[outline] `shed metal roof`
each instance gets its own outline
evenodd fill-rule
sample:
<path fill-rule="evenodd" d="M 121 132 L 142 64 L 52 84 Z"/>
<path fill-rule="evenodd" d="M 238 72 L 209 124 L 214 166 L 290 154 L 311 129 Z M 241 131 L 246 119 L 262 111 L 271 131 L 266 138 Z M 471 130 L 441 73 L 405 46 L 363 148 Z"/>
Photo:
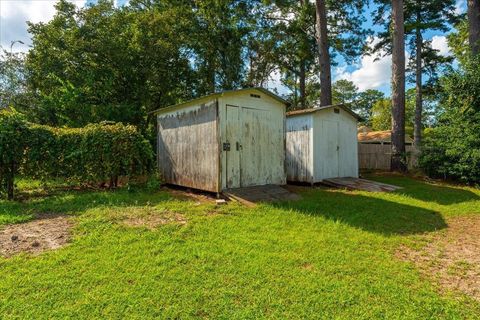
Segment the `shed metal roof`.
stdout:
<path fill-rule="evenodd" d="M 264 88 L 258 87 L 252 87 L 250 88 L 246 88 L 234 90 L 228 90 L 220 92 L 214 93 L 209 94 L 201 97 L 173 105 L 162 108 L 156 110 L 151 112 L 152 113 L 157 114 L 170 111 L 183 106 L 189 104 L 205 99 L 211 98 L 215 98 L 236 93 L 245 91 L 254 90 L 259 91 L 286 105 L 290 104 L 287 101 L 274 93 Z"/>
<path fill-rule="evenodd" d="M 338 105 L 333 105 L 323 106 L 305 109 L 294 110 L 286 113 L 286 117 L 293 116 L 304 114 L 312 113 L 323 110 L 333 108 L 340 108 L 354 117 L 358 120 L 362 120 L 362 118 L 361 117 L 346 106 L 342 104 L 336 104 Z"/>

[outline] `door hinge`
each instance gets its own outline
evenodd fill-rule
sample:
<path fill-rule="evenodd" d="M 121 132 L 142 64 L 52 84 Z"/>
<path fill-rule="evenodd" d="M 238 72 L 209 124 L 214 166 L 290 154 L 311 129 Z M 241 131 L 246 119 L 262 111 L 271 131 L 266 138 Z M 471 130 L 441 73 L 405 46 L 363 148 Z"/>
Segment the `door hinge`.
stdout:
<path fill-rule="evenodd" d="M 230 143 L 228 142 L 224 143 L 223 144 L 223 151 L 230 151 Z"/>

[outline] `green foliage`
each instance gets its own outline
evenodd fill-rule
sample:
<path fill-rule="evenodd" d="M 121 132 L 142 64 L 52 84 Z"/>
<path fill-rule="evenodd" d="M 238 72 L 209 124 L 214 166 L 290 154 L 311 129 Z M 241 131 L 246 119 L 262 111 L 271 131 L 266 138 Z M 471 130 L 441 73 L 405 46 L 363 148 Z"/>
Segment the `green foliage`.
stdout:
<path fill-rule="evenodd" d="M 155 173 L 149 175 L 147 180 L 144 186 L 145 190 L 149 191 L 150 192 L 157 192 L 160 188 L 162 184 L 163 183 L 162 178 L 159 172 L 155 172 Z"/>
<path fill-rule="evenodd" d="M 21 114 L 14 111 L 0 111 L 0 174 L 1 190 L 7 193 L 9 199 L 13 198 L 14 175 L 20 171 L 27 176 L 44 179 L 61 177 L 73 181 L 84 183 L 104 183 L 108 182 L 111 187 L 116 187 L 119 176 L 136 176 L 149 174 L 153 167 L 153 153 L 150 145 L 137 130 L 134 126 L 128 126 L 118 123 L 110 123 L 90 124 L 83 128 L 56 128 L 28 123 Z"/>
<path fill-rule="evenodd" d="M 441 81 L 442 90 L 441 103 L 444 111 L 440 118 L 438 126 L 430 130 L 425 140 L 424 150 L 420 159 L 420 164 L 427 174 L 431 176 L 461 180 L 465 182 L 479 184 L 480 180 L 480 57 L 465 61 L 462 69 L 449 72 Z"/>
<path fill-rule="evenodd" d="M 332 86 L 332 92 L 333 104 L 347 104 L 352 102 L 357 99 L 358 95 L 359 95 L 358 91 L 358 87 L 351 81 L 342 79 L 335 82 Z"/>
<path fill-rule="evenodd" d="M 14 178 L 19 169 L 23 159 L 24 150 L 28 142 L 29 133 L 27 124 L 23 116 L 14 110 L 2 109 L 4 110 L 0 110 L 0 195 L 6 192 L 8 199 L 12 199 L 14 194 Z"/>
<path fill-rule="evenodd" d="M 467 19 L 463 19 L 458 22 L 455 26 L 456 31 L 452 32 L 447 36 L 448 44 L 452 51 L 454 55 L 462 65 L 463 64 L 467 63 L 470 55 L 469 36 L 468 23 Z"/>
<path fill-rule="evenodd" d="M 419 164 L 429 176 L 437 178 L 458 180 L 467 183 L 480 184 L 480 117 L 478 113 L 473 117 L 467 117 L 459 115 L 455 116 L 439 126 L 430 130 L 429 134 L 425 137 L 423 151 L 419 160 Z"/>
<path fill-rule="evenodd" d="M 248 77 L 248 84 L 263 85 L 275 72 L 284 86 L 288 87 L 293 92 L 286 97 L 294 107 L 312 106 L 318 102 L 318 75 L 320 71 L 317 59 L 317 51 L 315 25 L 315 4 L 311 1 L 285 0 L 268 0 L 258 6 L 255 16 L 257 25 L 248 48 L 251 67 Z M 328 37 L 331 56 L 341 55 L 348 62 L 355 61 L 360 55 L 370 30 L 365 29 L 363 24 L 366 20 L 364 14 L 365 6 L 367 1 L 347 1 L 326 1 L 328 16 Z M 333 64 L 335 59 L 331 59 Z"/>
<path fill-rule="evenodd" d="M 391 130 L 392 108 L 392 103 L 391 99 L 381 99 L 374 104 L 372 108 L 372 117 L 371 119 L 372 129 L 377 130 Z M 413 130 L 414 117 L 415 103 L 415 89 L 414 88 L 407 90 L 406 95 L 405 111 L 406 127 L 406 132 L 410 134 Z"/>
<path fill-rule="evenodd" d="M 391 129 L 391 121 L 392 107 L 392 103 L 390 99 L 381 99 L 374 104 L 372 108 L 372 120 L 371 124 L 373 130 L 378 131 L 388 130 Z"/>
<path fill-rule="evenodd" d="M 99 124 L 90 124 L 83 128 L 55 128 L 39 125 L 30 125 L 32 140 L 25 153 L 24 173 L 30 176 L 42 178 L 47 177 L 51 178 L 60 177 L 75 181 L 96 183 L 108 181 L 114 187 L 119 176 L 134 176 L 148 174 L 153 166 L 153 155 L 150 145 L 137 131 L 134 126 L 128 126 L 118 123 L 101 123 Z"/>
<path fill-rule="evenodd" d="M 153 129 L 153 117 L 148 117 L 148 112 L 160 107 L 176 103 L 179 99 L 190 98 L 193 91 L 189 53 L 185 46 L 185 38 L 191 29 L 184 25 L 186 16 L 182 7 L 130 7 L 116 8 L 112 1 L 99 1 L 95 4 L 78 9 L 70 2 L 63 0 L 56 4 L 57 13 L 49 23 L 30 24 L 29 31 L 32 35 L 33 46 L 27 55 L 28 87 L 38 95 L 38 103 L 28 115 L 31 121 L 54 126 L 82 127 L 90 123 L 105 121 L 121 122 L 136 125 L 143 134 Z"/>
<path fill-rule="evenodd" d="M 30 103 L 27 102 L 29 97 L 26 85 L 26 80 L 27 76 L 25 66 L 25 55 L 22 53 L 14 53 L 6 51 L 0 45 L 0 109 L 8 107 L 13 107 L 21 111 Z"/>
<path fill-rule="evenodd" d="M 380 100 L 385 99 L 385 95 L 380 91 L 373 89 L 368 89 L 358 94 L 357 98 L 352 105 L 352 109 L 364 119 L 363 123 L 368 126 L 371 126 L 372 116 L 372 109 L 375 104 Z"/>

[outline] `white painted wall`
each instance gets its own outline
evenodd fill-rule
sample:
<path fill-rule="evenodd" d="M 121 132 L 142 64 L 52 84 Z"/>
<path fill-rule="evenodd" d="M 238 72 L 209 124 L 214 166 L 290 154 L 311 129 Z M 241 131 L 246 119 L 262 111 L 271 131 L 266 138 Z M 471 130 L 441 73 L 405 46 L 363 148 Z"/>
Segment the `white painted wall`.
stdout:
<path fill-rule="evenodd" d="M 225 151 L 221 148 L 220 162 L 222 175 L 221 182 L 222 189 L 257 185 L 276 184 L 281 185 L 286 183 L 285 162 L 285 105 L 279 101 L 260 91 L 253 89 L 228 94 L 219 98 L 219 108 L 220 142 L 222 146 L 227 140 L 230 144 L 230 151 Z M 238 160 L 241 169 L 236 173 L 230 164 L 235 164 Z M 237 116 L 234 107 L 238 108 L 238 122 L 231 120 Z M 237 141 L 240 145 L 240 150 L 236 150 Z M 235 173 L 241 176 L 231 178 Z M 261 97 L 252 97 L 251 94 Z"/>
<path fill-rule="evenodd" d="M 309 113 L 294 115 L 287 117 L 287 143 L 286 164 L 288 181 L 315 183 L 325 179 L 337 177 L 358 177 L 358 155 L 357 132 L 357 119 L 339 107 L 340 113 L 335 113 L 333 107 Z"/>
<path fill-rule="evenodd" d="M 330 178 L 339 177 L 358 177 L 358 160 L 357 127 L 357 119 L 342 109 L 339 109 L 341 113 L 335 113 L 333 108 L 329 108 L 313 113 L 314 141 L 314 168 L 315 182 Z"/>
<path fill-rule="evenodd" d="M 157 162 L 159 170 L 164 180 L 169 183 L 215 192 L 219 191 L 218 173 L 219 173 L 217 124 L 217 105 L 215 99 L 197 101 L 181 108 L 173 108 L 165 111 L 157 116 L 158 126 L 157 149 Z"/>

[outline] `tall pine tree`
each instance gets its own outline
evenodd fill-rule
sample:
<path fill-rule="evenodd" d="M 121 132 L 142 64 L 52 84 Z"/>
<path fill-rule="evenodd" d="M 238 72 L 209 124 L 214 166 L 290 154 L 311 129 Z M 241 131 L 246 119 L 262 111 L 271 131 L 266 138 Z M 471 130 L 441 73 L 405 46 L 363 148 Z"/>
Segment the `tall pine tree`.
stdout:
<path fill-rule="evenodd" d="M 421 145 L 422 132 L 423 126 L 422 122 L 423 102 L 423 75 L 426 71 L 430 77 L 429 82 L 432 83 L 437 77 L 437 70 L 439 66 L 452 60 L 451 58 L 440 55 L 437 50 L 434 50 L 431 45 L 431 41 L 427 41 L 423 38 L 423 34 L 427 31 L 441 31 L 445 32 L 449 30 L 449 23 L 453 23 L 457 22 L 457 17 L 455 13 L 456 7 L 456 0 L 405 0 L 405 31 L 409 39 L 408 43 L 411 54 L 409 69 L 415 76 L 416 94 L 416 100 L 414 130 L 414 140 L 417 150 Z"/>

